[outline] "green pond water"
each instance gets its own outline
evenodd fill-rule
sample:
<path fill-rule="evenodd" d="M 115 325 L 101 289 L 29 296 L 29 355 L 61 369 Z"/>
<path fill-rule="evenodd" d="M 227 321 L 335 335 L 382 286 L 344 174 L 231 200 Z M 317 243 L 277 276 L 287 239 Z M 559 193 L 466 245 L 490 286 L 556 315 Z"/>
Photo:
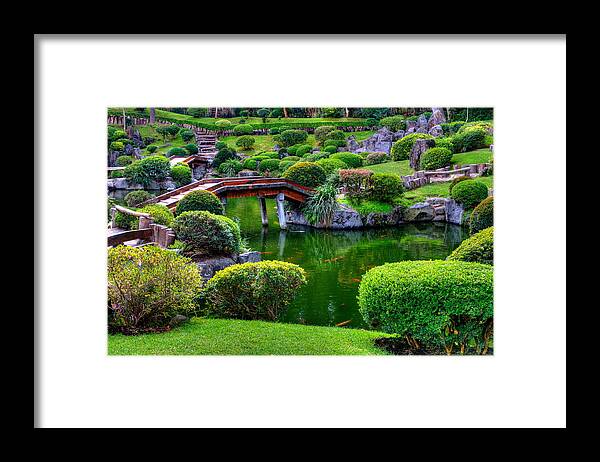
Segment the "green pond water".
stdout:
<path fill-rule="evenodd" d="M 262 228 L 258 198 L 245 198 L 240 199 L 229 199 L 226 209 L 228 217 L 238 217 L 242 234 L 252 249 L 261 252 L 263 260 L 274 259 L 298 264 L 307 271 L 308 284 L 300 290 L 282 320 L 286 322 L 328 326 L 351 320 L 347 327 L 362 328 L 366 327 L 358 310 L 357 295 L 361 276 L 371 268 L 391 261 L 444 259 L 468 236 L 468 232 L 460 226 L 444 223 L 428 223 L 410 224 L 387 228 L 346 231 L 320 230 L 312 228 L 292 225 L 285 231 L 279 229 L 274 200 L 266 200 L 270 226 Z"/>

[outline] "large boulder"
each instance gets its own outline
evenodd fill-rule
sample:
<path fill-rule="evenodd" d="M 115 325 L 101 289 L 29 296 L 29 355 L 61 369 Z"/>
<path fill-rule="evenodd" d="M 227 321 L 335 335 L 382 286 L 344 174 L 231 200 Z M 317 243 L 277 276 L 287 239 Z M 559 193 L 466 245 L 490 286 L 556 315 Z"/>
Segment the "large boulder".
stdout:
<path fill-rule="evenodd" d="M 442 108 L 432 108 L 432 115 L 428 123 L 428 128 L 430 129 L 436 125 L 439 125 L 446 122 L 446 119 L 443 112 Z"/>
<path fill-rule="evenodd" d="M 350 135 L 347 139 L 347 150 L 350 152 L 357 152 L 357 150 L 359 150 L 361 146 L 360 145 L 356 140 L 354 135 Z"/>
<path fill-rule="evenodd" d="M 201 277 L 205 280 L 212 278 L 216 272 L 221 270 L 236 263 L 235 259 L 228 257 L 216 257 L 200 260 L 195 262 L 199 270 Z"/>
<path fill-rule="evenodd" d="M 431 136 L 438 137 L 443 136 L 443 130 L 441 126 L 442 125 L 434 125 L 429 129 L 428 134 L 433 135 Z"/>
<path fill-rule="evenodd" d="M 409 166 L 415 170 L 419 170 L 420 166 L 420 158 L 423 153 L 428 149 L 435 146 L 435 140 L 431 139 L 417 139 L 414 144 L 412 148 L 411 152 L 409 156 Z"/>
<path fill-rule="evenodd" d="M 240 254 L 237 258 L 237 263 L 241 264 L 244 263 L 253 263 L 261 261 L 261 256 L 260 252 L 256 251 L 251 251 Z"/>
<path fill-rule="evenodd" d="M 387 127 L 383 127 L 383 128 L 379 130 L 373 135 L 361 143 L 359 148 L 357 148 L 350 152 L 384 152 L 390 154 L 391 146 L 394 140 L 394 135 Z"/>
<path fill-rule="evenodd" d="M 462 206 L 452 199 L 446 199 L 446 205 L 445 203 L 446 211 L 446 221 L 450 223 L 461 224 L 464 211 Z"/>
<path fill-rule="evenodd" d="M 370 227 L 374 227 L 389 226 L 397 225 L 403 222 L 402 207 L 397 206 L 389 213 L 370 213 L 365 217 L 363 217 L 363 222 L 364 226 Z"/>
<path fill-rule="evenodd" d="M 400 130 L 394 133 L 393 134 L 393 141 L 396 141 L 404 137 L 405 136 L 405 132 L 404 130 Z"/>
<path fill-rule="evenodd" d="M 418 117 L 417 122 L 418 129 L 428 130 L 428 122 L 426 116 L 423 114 L 422 114 Z"/>
<path fill-rule="evenodd" d="M 418 203 L 406 209 L 405 210 L 403 216 L 404 222 L 411 222 L 432 221 L 436 215 L 433 206 L 427 203 Z"/>

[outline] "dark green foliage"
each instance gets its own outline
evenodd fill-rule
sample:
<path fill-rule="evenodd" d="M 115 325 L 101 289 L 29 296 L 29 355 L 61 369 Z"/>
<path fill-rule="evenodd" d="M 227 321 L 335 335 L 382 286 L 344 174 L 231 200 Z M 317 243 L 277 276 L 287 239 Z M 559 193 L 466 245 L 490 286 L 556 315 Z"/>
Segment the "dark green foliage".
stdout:
<path fill-rule="evenodd" d="M 114 179 L 119 178 L 121 178 L 125 176 L 123 171 L 119 170 L 114 170 L 116 171 L 112 171 L 110 175 L 110 178 Z"/>
<path fill-rule="evenodd" d="M 307 187 L 315 187 L 323 184 L 326 180 L 326 174 L 323 168 L 317 164 L 312 162 L 298 162 L 287 169 L 283 176 L 291 181 Z"/>
<path fill-rule="evenodd" d="M 332 145 L 328 145 L 323 148 L 322 151 L 327 152 L 331 154 L 332 154 L 336 153 L 338 149 L 337 147 Z"/>
<path fill-rule="evenodd" d="M 178 239 L 184 243 L 184 254 L 190 256 L 197 256 L 230 255 L 239 253 L 242 244 L 239 227 L 234 221 L 227 217 L 211 213 L 207 211 L 187 211 L 177 215 L 172 226 Z"/>
<path fill-rule="evenodd" d="M 451 196 L 455 201 L 463 205 L 467 209 L 473 208 L 488 196 L 488 188 L 484 183 L 470 179 L 459 182 L 452 188 Z"/>
<path fill-rule="evenodd" d="M 226 143 L 222 141 L 217 141 L 215 145 L 216 150 L 218 151 L 224 148 L 226 148 L 228 147 L 227 143 Z"/>
<path fill-rule="evenodd" d="M 333 154 L 329 157 L 342 160 L 350 168 L 356 168 L 361 167 L 363 163 L 363 159 L 360 155 L 349 152 L 340 152 Z"/>
<path fill-rule="evenodd" d="M 480 231 L 474 234 L 460 244 L 447 258 L 447 260 L 454 261 L 459 261 L 476 262 L 491 265 L 493 265 L 493 234 L 494 228 L 491 226 Z"/>
<path fill-rule="evenodd" d="M 219 166 L 218 171 L 221 175 L 228 177 L 233 177 L 244 168 L 241 162 L 237 160 L 229 160 L 224 162 Z"/>
<path fill-rule="evenodd" d="M 255 138 L 251 136 L 245 135 L 244 136 L 240 136 L 236 141 L 236 146 L 240 147 L 243 150 L 250 150 L 255 143 Z"/>
<path fill-rule="evenodd" d="M 254 320 L 260 320 L 277 321 L 297 293 L 299 288 L 307 282 L 304 270 L 296 264 L 278 261 L 260 261 L 262 262 L 232 265 L 218 272 L 207 283 L 203 291 L 204 297 L 207 303 L 207 315 L 215 317 Z"/>
<path fill-rule="evenodd" d="M 275 171 L 279 169 L 280 161 L 277 159 L 272 159 L 271 158 L 260 161 L 259 166 L 259 171 L 262 173 Z"/>
<path fill-rule="evenodd" d="M 449 194 L 451 194 L 452 190 L 453 189 L 455 185 L 463 181 L 472 179 L 471 178 L 471 177 L 467 175 L 463 175 L 461 176 L 455 177 L 451 182 L 449 186 Z"/>
<path fill-rule="evenodd" d="M 375 267 L 363 275 L 359 288 L 359 309 L 365 320 L 373 328 L 400 335 L 424 344 L 445 349 L 449 355 L 457 345 L 465 353 L 472 344 L 477 353 L 485 352 L 492 333 L 493 305 L 493 270 L 491 266 L 477 263 L 457 261 L 405 261 Z"/>
<path fill-rule="evenodd" d="M 134 158 L 131 156 L 124 155 L 122 156 L 117 157 L 116 162 L 117 165 L 122 167 L 126 166 L 130 164 L 134 161 Z"/>
<path fill-rule="evenodd" d="M 294 155 L 301 157 L 308 153 L 310 153 L 312 149 L 312 146 L 305 144 L 301 145 L 299 145 L 296 150 L 296 154 Z"/>
<path fill-rule="evenodd" d="M 188 129 L 185 129 L 180 132 L 180 135 L 183 141 L 188 142 L 196 138 L 194 132 Z"/>
<path fill-rule="evenodd" d="M 441 168 L 449 165 L 451 161 L 453 155 L 452 151 L 446 148 L 440 147 L 435 147 L 426 150 L 421 156 L 420 161 L 420 168 L 423 170 L 433 170 Z"/>
<path fill-rule="evenodd" d="M 170 157 L 184 157 L 188 156 L 188 152 L 185 148 L 177 147 L 173 147 L 167 152 L 167 156 Z"/>
<path fill-rule="evenodd" d="M 190 155 L 194 155 L 198 153 L 198 148 L 196 144 L 191 143 L 186 145 L 185 144 L 184 148 L 187 152 Z"/>
<path fill-rule="evenodd" d="M 129 207 L 136 207 L 142 203 L 154 197 L 154 195 L 144 190 L 136 190 L 128 193 L 124 198 L 125 203 Z"/>
<path fill-rule="evenodd" d="M 493 196 L 490 196 L 480 202 L 475 208 L 469 219 L 469 228 L 471 233 L 475 233 L 491 226 L 493 226 L 493 215 L 494 211 L 493 202 Z"/>
<path fill-rule="evenodd" d="M 317 152 L 309 154 L 304 155 L 304 156 L 302 160 L 306 162 L 316 162 L 320 160 L 331 157 L 329 153 L 324 151 L 319 151 L 321 152 Z"/>
<path fill-rule="evenodd" d="M 137 161 L 135 161 L 125 167 L 124 176 L 134 183 L 140 184 L 146 187 L 150 184 L 151 181 L 161 181 L 166 179 L 170 173 L 170 165 L 169 161 L 166 157 L 158 155 L 152 155 Z"/>
<path fill-rule="evenodd" d="M 245 159 L 242 164 L 244 169 L 255 170 L 257 170 L 260 159 L 256 159 L 255 157 L 251 157 L 246 159 Z"/>
<path fill-rule="evenodd" d="M 282 146 L 286 147 L 304 143 L 308 136 L 306 131 L 302 130 L 288 130 L 282 131 L 279 135 L 275 135 L 274 139 L 277 143 L 278 141 Z"/>
<path fill-rule="evenodd" d="M 116 227 L 126 230 L 133 230 L 138 229 L 139 218 L 135 216 L 127 214 L 117 211 L 115 215 L 115 223 Z"/>
<path fill-rule="evenodd" d="M 178 202 L 175 215 L 178 216 L 187 211 L 207 211 L 215 214 L 224 215 L 225 211 L 223 205 L 218 197 L 211 192 L 202 190 L 196 190 L 187 194 Z"/>
<path fill-rule="evenodd" d="M 220 149 L 213 160 L 212 165 L 213 168 L 217 168 L 224 162 L 228 160 L 239 160 L 238 156 L 234 150 L 228 147 L 225 147 Z"/>
<path fill-rule="evenodd" d="M 417 139 L 431 139 L 435 138 L 431 135 L 422 133 L 413 133 L 408 135 L 393 143 L 390 153 L 392 160 L 397 161 L 404 160 L 408 159 L 413 146 Z"/>
<path fill-rule="evenodd" d="M 150 145 L 146 147 L 147 152 L 151 154 L 155 152 L 158 148 L 158 146 L 154 145 Z"/>
<path fill-rule="evenodd" d="M 323 126 L 317 127 L 314 132 L 314 135 L 316 140 L 318 144 L 323 144 L 328 138 L 328 134 L 337 129 L 333 126 L 325 125 Z"/>
<path fill-rule="evenodd" d="M 381 202 L 390 203 L 404 192 L 404 187 L 401 178 L 397 175 L 389 173 L 376 173 L 371 176 L 371 182 L 369 190 L 369 198 Z"/>
<path fill-rule="evenodd" d="M 158 133 L 162 136 L 165 141 L 167 138 L 172 139 L 176 137 L 180 130 L 179 126 L 173 125 L 159 125 L 156 129 L 157 133 Z"/>
<path fill-rule="evenodd" d="M 190 167 L 183 164 L 179 163 L 171 167 L 171 177 L 178 187 L 186 185 L 192 182 L 192 171 Z"/>
<path fill-rule="evenodd" d="M 333 146 L 337 147 L 335 148 L 341 147 L 345 147 L 346 145 L 346 140 L 344 139 L 327 139 L 323 144 L 324 147 Z"/>

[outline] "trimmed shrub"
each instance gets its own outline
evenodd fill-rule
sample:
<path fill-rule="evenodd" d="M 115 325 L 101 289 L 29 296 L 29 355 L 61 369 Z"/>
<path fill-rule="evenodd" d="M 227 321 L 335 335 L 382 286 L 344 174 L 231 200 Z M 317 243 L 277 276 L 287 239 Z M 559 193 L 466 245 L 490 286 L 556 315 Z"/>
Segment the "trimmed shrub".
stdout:
<path fill-rule="evenodd" d="M 125 203 L 129 207 L 136 207 L 142 203 L 154 197 L 154 195 L 144 190 L 136 190 L 128 193 L 124 198 Z"/>
<path fill-rule="evenodd" d="M 480 231 L 493 225 L 493 196 L 489 196 L 478 204 L 473 211 L 469 219 L 469 225 L 470 233 L 475 233 Z"/>
<path fill-rule="evenodd" d="M 486 129 L 478 127 L 474 127 L 472 128 L 458 133 L 452 137 L 452 143 L 453 143 L 455 152 L 465 152 L 485 147 L 485 142 L 487 134 Z"/>
<path fill-rule="evenodd" d="M 117 166 L 122 166 L 122 167 L 126 166 L 130 164 L 134 161 L 134 158 L 131 156 L 124 155 L 122 156 L 117 157 L 116 162 Z"/>
<path fill-rule="evenodd" d="M 219 119 L 221 120 L 217 120 L 214 124 L 218 129 L 222 130 L 226 130 L 230 128 L 231 128 L 232 124 L 229 120 L 223 119 Z"/>
<path fill-rule="evenodd" d="M 255 158 L 256 157 L 252 157 L 245 159 L 242 164 L 243 168 L 246 169 L 253 170 L 257 170 L 260 160 Z"/>
<path fill-rule="evenodd" d="M 255 138 L 251 136 L 246 135 L 244 136 L 240 136 L 236 141 L 236 146 L 240 147 L 243 150 L 250 150 L 255 143 Z"/>
<path fill-rule="evenodd" d="M 261 160 L 258 167 L 260 172 L 263 173 L 268 171 L 271 172 L 275 171 L 279 169 L 280 161 L 277 159 L 272 159 L 271 158 L 267 159 Z"/>
<path fill-rule="evenodd" d="M 389 160 L 389 156 L 384 152 L 371 152 L 373 153 L 368 153 L 365 160 L 365 164 L 368 165 L 373 165 L 383 163 L 388 161 Z"/>
<path fill-rule="evenodd" d="M 494 228 L 491 226 L 480 231 L 474 234 L 460 244 L 446 259 L 450 261 L 458 261 L 475 262 L 484 264 L 493 265 L 493 234 Z"/>
<path fill-rule="evenodd" d="M 190 256 L 227 255 L 237 254 L 240 250 L 242 245 L 239 227 L 234 221 L 227 217 L 211 213 L 207 211 L 188 211 L 177 215 L 172 225 L 178 239 L 184 243 L 183 253 Z"/>
<path fill-rule="evenodd" d="M 320 160 L 325 159 L 330 157 L 330 153 L 322 151 L 318 151 L 320 152 L 316 152 L 309 154 L 307 154 L 301 159 L 305 162 L 316 162 Z"/>
<path fill-rule="evenodd" d="M 386 127 L 393 132 L 396 132 L 404 128 L 406 124 L 404 116 L 398 115 L 396 116 L 391 116 L 383 118 L 379 121 L 379 125 Z"/>
<path fill-rule="evenodd" d="M 323 144 L 324 147 L 333 146 L 337 148 L 346 146 L 346 140 L 344 139 L 327 139 Z"/>
<path fill-rule="evenodd" d="M 184 148 L 187 152 L 190 155 L 194 155 L 198 153 L 198 148 L 196 144 L 191 143 L 186 145 L 185 144 Z"/>
<path fill-rule="evenodd" d="M 297 150 L 300 145 L 294 145 L 287 148 L 288 155 L 289 154 L 296 156 L 297 154 Z M 298 157 L 300 157 L 299 155 Z"/>
<path fill-rule="evenodd" d="M 179 147 L 173 147 L 167 152 L 167 156 L 170 157 L 184 157 L 188 156 L 188 152 L 186 149 Z"/>
<path fill-rule="evenodd" d="M 322 144 L 328 139 L 327 134 L 337 129 L 333 126 L 325 125 L 321 126 L 320 126 L 315 129 L 314 134 L 316 140 L 318 144 Z"/>
<path fill-rule="evenodd" d="M 177 204 L 175 215 L 178 216 L 187 211 L 207 211 L 214 214 L 225 215 L 224 207 L 219 198 L 214 193 L 203 190 L 196 190 L 185 195 Z"/>
<path fill-rule="evenodd" d="M 235 176 L 244 168 L 241 162 L 236 160 L 229 160 L 224 162 L 219 166 L 218 171 L 220 174 L 229 177 Z"/>
<path fill-rule="evenodd" d="M 333 145 L 328 145 L 323 148 L 322 151 L 332 154 L 337 153 L 338 147 Z"/>
<path fill-rule="evenodd" d="M 346 169 L 347 165 L 342 160 L 334 158 L 326 158 L 315 161 L 316 163 L 323 168 L 327 175 L 329 175 L 341 169 Z"/>
<path fill-rule="evenodd" d="M 306 283 L 305 271 L 299 266 L 291 263 L 276 261 L 261 261 L 261 262 L 232 265 L 218 272 L 207 283 L 203 291 L 204 296 L 207 303 L 207 314 L 214 317 L 254 320 L 278 321 L 300 288 Z"/>
<path fill-rule="evenodd" d="M 215 149 L 218 151 L 224 148 L 228 148 L 228 146 L 226 142 L 221 141 L 217 141 L 215 145 Z"/>
<path fill-rule="evenodd" d="M 345 135 L 343 131 L 339 130 L 335 130 L 329 131 L 326 136 L 326 140 L 334 140 L 343 141 L 345 146 Z"/>
<path fill-rule="evenodd" d="M 296 150 L 296 156 L 302 157 L 303 156 L 306 154 L 311 152 L 312 148 L 312 146 L 305 144 L 301 145 L 300 144 Z"/>
<path fill-rule="evenodd" d="M 118 212 L 115 215 L 115 224 L 117 228 L 128 230 L 133 230 L 138 229 L 139 218 L 131 215 L 116 211 Z"/>
<path fill-rule="evenodd" d="M 298 144 L 303 144 L 306 140 L 308 136 L 306 131 L 302 130 L 283 130 L 279 135 L 275 135 L 276 139 L 274 138 L 278 142 L 285 147 L 292 146 Z"/>
<path fill-rule="evenodd" d="M 140 209 L 140 212 L 149 213 L 156 224 L 162 225 L 170 227 L 174 219 L 173 212 L 166 206 L 162 204 L 149 204 Z"/>
<path fill-rule="evenodd" d="M 123 171 L 119 170 L 114 170 L 116 171 L 112 171 L 110 175 L 110 178 L 114 179 L 117 178 L 121 178 L 125 176 Z"/>
<path fill-rule="evenodd" d="M 295 160 L 282 160 L 279 164 L 279 169 L 281 172 L 285 172 L 290 166 L 294 165 L 297 161 Z"/>
<path fill-rule="evenodd" d="M 213 160 L 212 165 L 213 168 L 217 168 L 224 162 L 230 160 L 239 160 L 238 156 L 234 150 L 228 147 L 223 147 L 225 148 L 220 149 Z"/>
<path fill-rule="evenodd" d="M 488 188 L 484 183 L 470 179 L 459 182 L 452 188 L 451 196 L 455 201 L 463 205 L 467 209 L 473 208 L 488 196 Z"/>
<path fill-rule="evenodd" d="M 454 150 L 455 148 L 451 138 L 447 137 L 448 138 L 436 138 L 435 141 L 435 147 L 438 148 L 445 148 L 449 150 L 453 153 L 455 152 Z"/>
<path fill-rule="evenodd" d="M 404 187 L 401 179 L 398 175 L 389 173 L 376 173 L 371 176 L 370 182 L 369 197 L 372 199 L 377 201 L 390 203 L 404 192 Z"/>
<path fill-rule="evenodd" d="M 196 306 L 196 298 L 202 287 L 202 280 L 198 268 L 190 259 L 156 246 L 132 247 L 120 245 L 108 250 L 108 300 L 109 310 L 108 323 L 110 332 L 120 331 L 130 333 L 136 333 L 146 328 L 167 326 L 171 319 L 177 314 L 192 315 Z"/>
<path fill-rule="evenodd" d="M 279 161 L 279 153 L 275 151 L 267 151 L 260 154 L 261 156 L 265 156 L 271 159 L 278 159 Z"/>
<path fill-rule="evenodd" d="M 185 129 L 180 132 L 180 135 L 183 141 L 188 142 L 196 138 L 194 132 L 188 129 Z"/>
<path fill-rule="evenodd" d="M 453 189 L 455 185 L 463 181 L 472 179 L 471 178 L 471 177 L 467 175 L 463 175 L 461 176 L 455 177 L 451 182 L 449 186 L 449 194 L 451 195 Z"/>
<path fill-rule="evenodd" d="M 360 155 L 349 152 L 341 152 L 330 155 L 330 157 L 335 159 L 339 159 L 343 161 L 349 168 L 356 168 L 361 167 L 363 163 L 363 159 Z"/>
<path fill-rule="evenodd" d="M 289 161 L 298 161 L 302 159 L 298 156 L 293 156 L 293 155 L 291 156 L 287 156 L 282 159 L 282 160 Z"/>
<path fill-rule="evenodd" d="M 155 152 L 158 148 L 158 146 L 154 145 L 150 145 L 146 147 L 147 152 L 151 154 Z"/>
<path fill-rule="evenodd" d="M 453 155 L 452 151 L 446 148 L 440 147 L 435 147 L 428 149 L 421 155 L 420 162 L 420 168 L 423 170 L 433 170 L 441 168 L 446 166 L 450 164 Z"/>
<path fill-rule="evenodd" d="M 171 167 L 171 177 L 178 187 L 180 187 L 192 183 L 192 171 L 190 167 L 182 163 L 178 163 Z"/>
<path fill-rule="evenodd" d="M 124 172 L 124 176 L 134 183 L 137 183 L 147 187 L 151 181 L 161 181 L 167 178 L 170 174 L 170 162 L 166 157 L 159 155 L 152 155 L 132 163 L 126 166 Z"/>
<path fill-rule="evenodd" d="M 417 139 L 435 139 L 432 135 L 421 133 L 412 133 L 393 143 L 390 153 L 392 160 L 396 161 L 408 159 L 413 146 Z"/>
<path fill-rule="evenodd" d="M 470 343 L 474 343 L 476 353 L 485 353 L 492 334 L 493 310 L 493 270 L 491 266 L 477 263 L 457 261 L 404 261 L 375 267 L 363 275 L 359 288 L 359 310 L 367 324 L 376 329 L 406 337 L 416 344 L 420 342 L 430 346 L 444 348 L 447 354 L 451 354 L 455 345 L 459 346 L 461 353 L 468 351 Z"/>
<path fill-rule="evenodd" d="M 322 184 L 326 181 L 326 174 L 324 169 L 316 163 L 310 162 L 298 162 L 287 169 L 283 176 L 289 180 L 304 186 L 313 188 Z"/>
<path fill-rule="evenodd" d="M 114 151 L 123 151 L 124 147 L 124 145 L 122 142 L 118 141 L 114 141 L 110 143 L 110 149 Z"/>

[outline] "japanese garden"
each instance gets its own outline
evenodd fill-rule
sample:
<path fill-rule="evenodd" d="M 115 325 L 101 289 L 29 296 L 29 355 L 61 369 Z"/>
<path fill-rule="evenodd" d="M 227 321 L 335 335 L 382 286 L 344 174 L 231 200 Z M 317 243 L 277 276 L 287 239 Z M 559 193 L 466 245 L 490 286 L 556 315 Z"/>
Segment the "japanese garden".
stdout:
<path fill-rule="evenodd" d="M 107 299 L 108 355 L 493 355 L 493 183 L 494 129 L 492 108 L 376 107 L 128 108 L 112 107 L 107 110 Z"/>

